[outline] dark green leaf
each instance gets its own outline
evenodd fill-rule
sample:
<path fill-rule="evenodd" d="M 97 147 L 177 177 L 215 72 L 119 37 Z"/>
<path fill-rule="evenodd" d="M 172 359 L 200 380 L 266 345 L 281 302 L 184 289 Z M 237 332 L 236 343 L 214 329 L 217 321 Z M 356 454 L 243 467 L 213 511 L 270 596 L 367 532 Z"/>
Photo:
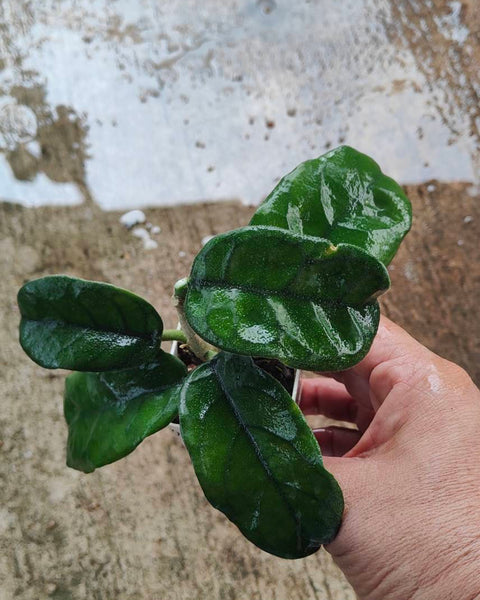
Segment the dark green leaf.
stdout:
<path fill-rule="evenodd" d="M 362 248 L 386 264 L 390 262 L 411 225 L 411 206 L 401 187 L 393 180 L 382 173 L 377 163 L 367 156 L 347 146 L 342 146 L 318 158 L 302 163 L 282 179 L 256 211 L 250 224 L 280 227 L 294 232 L 329 239 L 335 244 L 348 243 Z"/>
<path fill-rule="evenodd" d="M 28 282 L 19 290 L 18 301 L 22 318 L 20 326 L 20 343 L 27 354 L 36 362 L 45 368 L 62 368 L 80 371 L 103 371 L 139 365 L 155 358 L 163 327 L 162 320 L 156 311 L 148 302 L 128 291 L 103 283 L 82 280 L 65 276 L 51 276 Z"/>
<path fill-rule="evenodd" d="M 184 384 L 180 406 L 180 420 L 182 435 L 192 460 L 198 478 L 208 500 L 234 522 L 248 539 L 267 552 L 286 558 L 299 558 L 315 552 L 320 546 L 334 539 L 340 525 L 343 509 L 342 493 L 334 478 L 323 467 L 318 444 L 296 404 L 280 384 L 269 375 L 254 365 L 250 358 L 221 353 L 216 358 L 193 371 Z"/>
<path fill-rule="evenodd" d="M 389 278 L 384 265 L 358 247 L 341 244 L 336 247 L 326 240 L 293 234 L 285 230 L 265 227 L 247 227 L 216 236 L 202 249 L 193 265 L 185 304 L 186 316 L 191 326 L 202 338 L 222 349 L 239 354 L 275 358 L 292 367 L 321 371 L 341 370 L 351 366 L 363 358 L 370 346 L 378 327 L 379 307 L 374 298 L 389 286 Z"/>
<path fill-rule="evenodd" d="M 67 463 L 70 467 L 86 472 L 115 461 L 130 453 L 143 439 L 169 424 L 178 412 L 179 394 L 182 381 L 186 374 L 186 368 L 180 360 L 161 351 L 156 362 L 139 367 L 116 372 L 98 373 L 73 373 L 66 380 L 64 411 L 69 430 L 67 450 Z"/>

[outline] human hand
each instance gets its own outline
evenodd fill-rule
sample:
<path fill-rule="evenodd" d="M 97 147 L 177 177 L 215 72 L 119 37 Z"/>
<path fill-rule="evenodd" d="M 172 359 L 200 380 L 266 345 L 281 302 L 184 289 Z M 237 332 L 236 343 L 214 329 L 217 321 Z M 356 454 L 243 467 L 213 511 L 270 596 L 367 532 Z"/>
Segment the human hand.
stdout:
<path fill-rule="evenodd" d="M 344 519 L 338 535 L 327 548 L 352 585 L 361 600 L 472 600 L 480 596 L 480 391 L 460 367 L 432 353 L 388 319 L 383 318 L 368 356 L 353 369 L 327 377 L 303 380 L 300 406 L 305 414 L 319 414 L 357 424 L 359 431 L 334 428 L 314 430 L 323 452 L 325 467 L 337 478 L 345 497 Z"/>

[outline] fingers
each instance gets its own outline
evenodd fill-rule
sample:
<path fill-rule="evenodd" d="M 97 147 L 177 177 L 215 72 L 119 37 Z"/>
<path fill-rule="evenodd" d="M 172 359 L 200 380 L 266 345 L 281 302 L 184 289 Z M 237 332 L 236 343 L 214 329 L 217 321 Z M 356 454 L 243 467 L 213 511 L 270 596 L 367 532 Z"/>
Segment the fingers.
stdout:
<path fill-rule="evenodd" d="M 342 421 L 355 422 L 357 411 L 357 406 L 353 398 L 346 390 L 344 385 L 327 377 L 320 377 L 313 379 L 303 379 L 301 386 L 301 396 L 299 406 L 303 413 L 307 415 L 313 415 L 320 414 L 332 419 Z"/>
<path fill-rule="evenodd" d="M 336 379 L 343 382 L 347 390 L 362 407 L 372 406 L 376 411 L 397 382 L 412 380 L 413 376 L 421 372 L 422 368 L 428 369 L 435 355 L 423 346 L 402 329 L 387 318 L 382 316 L 377 334 L 367 355 L 362 361 L 349 370 L 335 374 Z"/>
<path fill-rule="evenodd" d="M 349 370 L 335 374 L 335 380 L 324 377 L 312 380 L 304 380 L 300 404 L 301 409 L 307 414 L 322 414 L 333 419 L 356 422 L 358 431 L 327 427 L 314 432 L 326 456 L 339 457 L 347 454 L 348 460 L 382 444 L 401 428 L 407 418 L 409 402 L 417 404 L 425 395 L 427 399 L 433 379 L 432 370 L 435 362 L 441 360 L 388 319 L 383 316 L 377 335 L 367 356 L 358 364 Z M 393 389 L 391 409 L 386 411 L 381 419 L 374 418 L 375 413 Z M 422 390 L 425 385 L 430 386 L 426 394 L 422 394 Z M 409 394 L 409 389 L 416 393 Z"/>
<path fill-rule="evenodd" d="M 314 415 L 319 414 L 331 419 L 355 423 L 360 431 L 363 432 L 368 428 L 375 414 L 373 410 L 369 398 L 366 406 L 352 397 L 347 391 L 344 385 L 328 377 L 323 376 L 313 379 L 303 379 L 301 387 L 301 396 L 299 404 L 300 408 L 305 415 Z"/>
<path fill-rule="evenodd" d="M 341 457 L 353 448 L 361 438 L 361 432 L 357 430 L 333 426 L 323 428 L 314 429 L 313 432 L 320 446 L 323 455 L 329 457 Z"/>

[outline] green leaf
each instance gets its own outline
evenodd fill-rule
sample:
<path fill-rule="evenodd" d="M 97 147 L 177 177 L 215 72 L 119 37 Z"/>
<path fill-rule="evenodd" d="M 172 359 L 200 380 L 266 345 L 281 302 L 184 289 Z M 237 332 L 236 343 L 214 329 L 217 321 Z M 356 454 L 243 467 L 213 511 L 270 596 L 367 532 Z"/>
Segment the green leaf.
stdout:
<path fill-rule="evenodd" d="M 343 511 L 343 499 L 341 491 L 333 476 L 324 469 L 318 444 L 299 409 L 285 390 L 277 381 L 256 366 L 250 358 L 221 353 L 209 363 L 203 364 L 189 375 L 183 387 L 180 405 L 180 420 L 182 436 L 191 457 L 196 474 L 207 498 L 214 507 L 225 513 L 249 540 L 264 550 L 284 558 L 299 558 L 309 555 L 334 538 L 339 528 Z"/>
<path fill-rule="evenodd" d="M 411 205 L 401 187 L 393 180 L 383 174 L 377 163 L 367 156 L 347 146 L 341 146 L 316 159 L 304 162 L 283 178 L 259 207 L 251 220 L 250 224 L 280 227 L 298 233 L 329 239 L 335 244 L 348 243 L 360 247 L 386 264 L 392 260 L 403 238 L 411 227 Z"/>
<path fill-rule="evenodd" d="M 51 276 L 28 282 L 22 287 L 17 295 L 22 318 L 20 326 L 20 343 L 30 358 L 42 366 L 48 368 L 62 368 L 80 371 L 100 371 L 118 369 L 142 364 L 155 358 L 163 327 L 162 320 L 156 311 L 148 302 L 128 291 L 103 283 L 89 281 L 63 276 Z"/>
<path fill-rule="evenodd" d="M 181 383 L 187 372 L 184 364 L 174 356 L 161 351 L 156 362 L 123 371 L 102 373 L 73 373 L 66 379 L 64 411 L 69 430 L 67 449 L 67 465 L 75 469 L 86 472 L 91 472 L 96 468 L 113 462 L 132 452 L 143 439 L 168 425 L 178 413 L 179 394 L 181 387 Z"/>
<path fill-rule="evenodd" d="M 215 346 L 234 353 L 278 359 L 289 366 L 316 371 L 330 371 L 348 368 L 363 358 L 371 345 L 378 326 L 379 310 L 375 297 L 389 286 L 388 274 L 383 264 L 355 246 L 341 244 L 336 247 L 326 240 L 294 234 L 284 230 L 265 227 L 246 227 L 217 236 L 204 247 L 195 259 L 191 273 L 185 305 L 186 316 L 192 328 L 203 338 Z"/>

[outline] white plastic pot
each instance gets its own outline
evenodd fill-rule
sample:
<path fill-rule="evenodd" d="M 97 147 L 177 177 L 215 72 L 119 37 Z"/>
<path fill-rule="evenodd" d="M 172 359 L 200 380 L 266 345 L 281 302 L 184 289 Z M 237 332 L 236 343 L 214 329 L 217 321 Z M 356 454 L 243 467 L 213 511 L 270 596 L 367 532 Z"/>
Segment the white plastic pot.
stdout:
<path fill-rule="evenodd" d="M 170 423 L 168 427 L 172 431 L 178 436 L 181 437 L 180 427 L 179 423 Z M 170 352 L 173 356 L 178 357 L 178 341 L 174 340 L 176 341 L 173 341 L 170 350 Z"/>
<path fill-rule="evenodd" d="M 299 404 L 300 396 L 300 370 L 295 370 L 294 381 L 292 393 L 292 397 L 297 404 Z M 170 423 L 169 427 L 177 436 L 181 437 L 180 426 L 178 423 Z M 171 346 L 170 351 L 171 354 L 178 357 L 178 341 L 174 341 Z"/>

